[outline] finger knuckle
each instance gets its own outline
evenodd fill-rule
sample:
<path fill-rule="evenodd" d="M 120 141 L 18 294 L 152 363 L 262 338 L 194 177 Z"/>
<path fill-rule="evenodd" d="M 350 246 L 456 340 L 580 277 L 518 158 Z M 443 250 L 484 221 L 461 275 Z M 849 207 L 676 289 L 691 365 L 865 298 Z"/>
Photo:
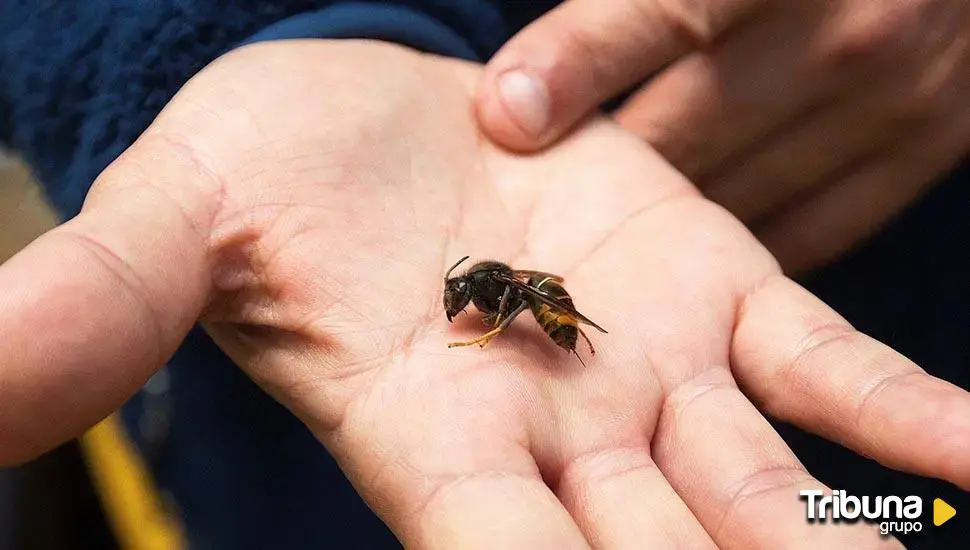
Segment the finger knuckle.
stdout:
<path fill-rule="evenodd" d="M 899 63 L 899 54 L 906 51 L 911 43 L 913 27 L 913 7 L 901 2 L 890 5 L 881 4 L 843 16 L 843 22 L 834 26 L 829 38 L 825 41 L 824 54 L 830 63 L 855 67 L 864 64 L 870 66 L 875 63 L 886 66 Z"/>
<path fill-rule="evenodd" d="M 928 66 L 924 67 L 920 75 L 914 79 L 908 93 L 899 94 L 898 107 L 923 118 L 944 119 L 952 115 L 952 106 L 961 104 L 968 91 L 966 69 L 968 56 L 970 56 L 970 40 L 955 45 L 932 61 Z"/>
<path fill-rule="evenodd" d="M 158 290 L 135 269 L 126 259 L 126 254 L 106 243 L 96 235 L 83 228 L 65 224 L 57 229 L 58 233 L 73 242 L 79 250 L 83 250 L 100 269 L 103 275 L 114 279 L 120 292 L 137 305 L 136 313 L 149 338 L 142 342 L 146 349 L 151 349 L 147 354 L 153 364 L 161 364 L 165 359 L 165 353 L 176 336 L 170 329 L 169 318 L 160 301 Z"/>
<path fill-rule="evenodd" d="M 797 347 L 797 351 L 781 370 L 781 378 L 793 387 L 801 385 L 802 380 L 806 377 L 815 375 L 811 370 L 812 366 L 816 365 L 816 359 L 818 355 L 829 351 L 832 346 L 850 344 L 859 338 L 861 334 L 847 323 L 838 321 L 836 322 L 825 322 L 812 327 L 808 331 L 806 336 Z"/>
<path fill-rule="evenodd" d="M 710 42 L 716 33 L 715 19 L 711 7 L 712 2 L 671 0 L 631 0 L 630 3 L 645 17 L 659 19 L 669 28 L 691 42 L 697 44 L 705 44 Z"/>
<path fill-rule="evenodd" d="M 601 449 L 595 449 L 579 454 L 568 461 L 564 466 L 558 482 L 560 492 L 568 487 L 576 496 L 615 481 L 622 483 L 624 479 L 631 475 L 635 475 L 657 468 L 656 464 L 651 460 L 649 446 L 645 444 L 625 447 L 612 447 Z"/>
<path fill-rule="evenodd" d="M 181 210 L 198 235 L 204 240 L 212 231 L 226 200 L 228 188 L 226 179 L 186 136 L 163 130 L 146 132 L 129 150 L 126 166 L 142 177 L 138 183 L 156 188 Z M 155 182 L 158 171 L 153 169 L 157 158 L 165 158 L 167 167 L 184 179 L 183 185 L 177 189 L 178 193 Z M 106 181 L 120 181 L 121 185 L 128 186 L 132 183 L 123 177 L 119 180 L 105 177 Z"/>
<path fill-rule="evenodd" d="M 792 492 L 793 488 L 811 484 L 814 480 L 810 474 L 793 462 L 788 464 L 778 464 L 772 467 L 760 468 L 745 476 L 737 483 L 729 498 L 717 527 L 712 532 L 718 540 L 721 535 L 744 528 L 748 524 L 752 514 L 760 514 L 764 509 L 764 504 L 775 500 L 780 494 L 786 496 Z"/>
<path fill-rule="evenodd" d="M 689 418 L 692 409 L 696 410 L 700 407 L 711 406 L 710 402 L 705 405 L 705 401 L 730 398 L 737 390 L 728 371 L 717 366 L 712 366 L 673 386 L 663 402 L 661 412 L 661 422 L 671 424 L 675 426 L 684 424 L 685 419 Z"/>
<path fill-rule="evenodd" d="M 878 411 L 882 409 L 884 404 L 879 402 L 887 395 L 891 395 L 891 390 L 910 380 L 914 377 L 923 376 L 923 372 L 919 370 L 908 370 L 888 374 L 880 379 L 865 392 L 859 404 L 856 412 L 855 425 L 863 430 L 872 425 L 870 417 L 878 417 Z"/>

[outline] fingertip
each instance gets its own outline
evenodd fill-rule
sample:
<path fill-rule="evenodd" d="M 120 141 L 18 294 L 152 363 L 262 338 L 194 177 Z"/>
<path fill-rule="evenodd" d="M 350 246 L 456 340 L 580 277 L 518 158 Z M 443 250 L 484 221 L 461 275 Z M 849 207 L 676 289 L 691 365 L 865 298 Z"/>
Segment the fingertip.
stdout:
<path fill-rule="evenodd" d="M 534 73 L 520 68 L 513 68 L 504 70 L 487 72 L 483 79 L 476 102 L 478 119 L 483 131 L 489 139 L 502 146 L 515 151 L 524 152 L 534 152 L 547 145 L 558 136 L 549 130 L 551 109 L 549 91 L 544 81 Z"/>
<path fill-rule="evenodd" d="M 613 62 L 618 55 L 609 30 L 615 26 L 614 17 L 607 15 L 600 25 L 592 24 L 585 15 L 591 10 L 596 10 L 595 3 L 579 1 L 575 6 L 567 3 L 527 26 L 507 42 L 487 63 L 478 99 L 479 116 L 486 133 L 497 143 L 516 151 L 531 152 L 547 147 L 563 137 L 603 102 L 625 88 L 629 79 L 636 80 L 639 70 L 624 60 Z M 587 32 L 595 26 L 598 32 Z"/>
<path fill-rule="evenodd" d="M 511 122 L 519 128 L 522 133 L 534 139 L 541 137 L 546 131 L 550 122 L 550 101 L 549 90 L 543 79 L 538 75 L 524 69 L 514 69 L 502 73 L 496 78 L 494 86 L 496 98 L 504 108 Z"/>

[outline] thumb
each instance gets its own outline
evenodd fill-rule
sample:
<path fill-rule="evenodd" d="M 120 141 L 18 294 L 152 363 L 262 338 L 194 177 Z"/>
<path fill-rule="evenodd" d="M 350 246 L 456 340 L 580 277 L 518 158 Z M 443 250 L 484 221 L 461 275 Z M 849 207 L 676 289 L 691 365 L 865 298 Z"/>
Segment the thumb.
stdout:
<path fill-rule="evenodd" d="M 486 65 L 476 99 L 477 114 L 484 131 L 494 141 L 512 149 L 535 150 L 559 138 L 578 121 L 605 101 L 626 91 L 684 54 L 707 45 L 763 0 L 600 0 L 571 0 L 557 7 L 515 35 Z"/>
<path fill-rule="evenodd" d="M 204 241 L 188 207 L 192 174 L 183 170 L 175 152 L 163 148 L 132 160 L 129 152 L 102 174 L 88 197 L 83 211 L 75 218 L 45 234 L 0 267 L 0 342 L 4 343 L 0 365 L 0 466 L 28 460 L 78 435 L 120 407 L 173 354 L 203 309 L 209 289 Z M 139 166 L 152 169 L 151 184 L 143 178 Z"/>

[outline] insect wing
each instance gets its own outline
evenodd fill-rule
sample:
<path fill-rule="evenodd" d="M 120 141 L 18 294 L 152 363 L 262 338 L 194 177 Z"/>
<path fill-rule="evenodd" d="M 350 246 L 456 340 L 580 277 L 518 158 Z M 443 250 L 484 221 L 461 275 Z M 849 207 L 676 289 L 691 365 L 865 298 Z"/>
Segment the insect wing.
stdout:
<path fill-rule="evenodd" d="M 537 276 L 546 277 L 558 283 L 564 282 L 564 277 L 550 273 L 540 271 L 532 270 L 514 270 L 513 273 L 518 278 L 522 278 L 527 279 L 533 276 Z"/>
<path fill-rule="evenodd" d="M 574 316 L 581 321 L 595 328 L 604 333 L 608 332 L 580 313 L 573 307 L 545 293 L 540 290 L 513 277 L 509 277 L 501 275 L 497 275 L 496 280 L 512 285 L 526 292 L 551 306 L 565 311 Z"/>

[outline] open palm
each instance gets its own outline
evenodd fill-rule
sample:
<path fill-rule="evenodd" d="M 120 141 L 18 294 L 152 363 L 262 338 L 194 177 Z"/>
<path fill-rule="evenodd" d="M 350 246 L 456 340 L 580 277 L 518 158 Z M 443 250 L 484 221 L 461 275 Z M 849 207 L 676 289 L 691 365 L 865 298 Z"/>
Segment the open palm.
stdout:
<path fill-rule="evenodd" d="M 521 158 L 494 147 L 478 135 L 470 109 L 476 68 L 379 44 L 306 42 L 252 46 L 225 57 L 189 83 L 145 135 L 98 181 L 81 216 L 44 237 L 0 274 L 34 296 L 39 288 L 20 273 L 42 267 L 52 272 L 73 255 L 90 266 L 88 283 L 44 283 L 47 298 L 65 308 L 111 282 L 116 307 L 97 322 L 107 324 L 150 318 L 151 329 L 90 354 L 144 365 L 88 384 L 100 401 L 83 404 L 55 430 L 20 438 L 28 453 L 84 428 L 130 396 L 200 316 L 217 342 L 259 384 L 292 410 L 333 453 L 364 498 L 410 548 L 497 548 L 788 547 L 810 539 L 821 547 L 889 545 L 867 524 L 839 527 L 807 524 L 799 489 L 819 488 L 761 414 L 770 414 L 823 434 L 892 466 L 970 486 L 970 457 L 957 453 L 970 434 L 970 395 L 930 376 L 882 345 L 855 332 L 823 304 L 782 276 L 773 260 L 740 223 L 712 204 L 637 139 L 604 121 L 591 122 L 570 139 L 540 155 Z M 442 310 L 443 275 L 464 255 L 562 275 L 579 311 L 609 331 L 587 330 L 597 353 L 578 343 L 587 367 L 550 341 L 527 312 L 486 347 L 448 348 L 447 343 L 472 339 L 488 330 L 473 307 L 449 325 Z M 29 433 L 29 419 L 20 415 L 5 421 L 0 433 Z M 10 397 L 28 412 L 43 392 Z M 109 229 L 134 220 L 146 227 L 140 235 Z M 27 373 L 33 357 L 28 349 L 13 364 Z M 162 173 L 143 169 L 158 157 L 167 159 Z M 10 300 L 5 316 L 29 317 Z"/>

